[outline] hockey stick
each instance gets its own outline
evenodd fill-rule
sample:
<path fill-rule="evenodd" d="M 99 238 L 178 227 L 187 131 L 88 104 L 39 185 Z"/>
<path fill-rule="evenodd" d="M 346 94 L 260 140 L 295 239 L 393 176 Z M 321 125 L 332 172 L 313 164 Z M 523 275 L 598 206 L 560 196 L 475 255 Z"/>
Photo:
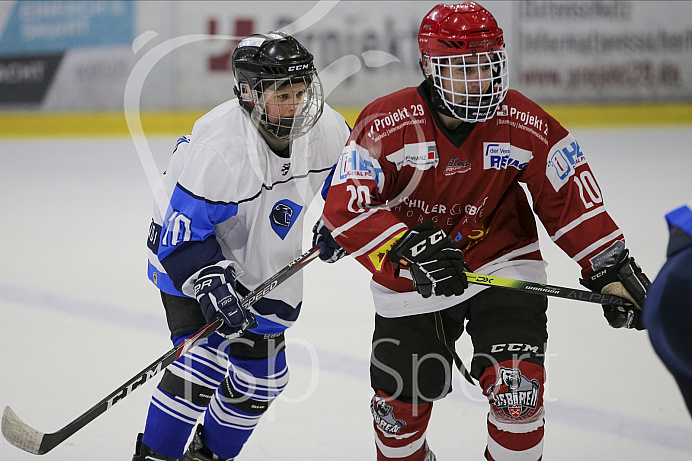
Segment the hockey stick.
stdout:
<path fill-rule="evenodd" d="M 594 292 L 583 290 L 543 284 L 537 282 L 533 282 L 479 274 L 473 272 L 465 271 L 468 283 L 508 289 L 537 294 L 600 304 L 615 305 L 620 306 L 632 304 L 629 300 L 619 296 Z M 409 266 L 409 262 L 402 258 L 398 263 L 405 267 Z"/>
<path fill-rule="evenodd" d="M 169 351 L 91 408 L 64 427 L 56 432 L 47 434 L 40 432 L 23 422 L 8 405 L 5 409 L 2 418 L 2 433 L 9 442 L 19 448 L 33 454 L 42 455 L 48 452 L 95 419 L 129 394 L 168 366 L 194 346 L 217 330 L 224 323 L 220 318 L 204 327 L 177 346 Z M 283 268 L 242 299 L 242 305 L 246 308 L 265 296 L 283 282 L 319 256 L 319 249 L 314 247 Z"/>
<path fill-rule="evenodd" d="M 589 291 L 575 289 L 524 281 L 513 279 L 484 275 L 471 272 L 465 272 L 468 282 L 475 284 L 508 289 L 547 296 L 551 296 L 601 304 L 622 305 L 631 303 L 624 298 L 618 296 L 598 293 Z M 457 353 L 443 339 L 443 342 L 453 356 L 456 365 L 467 381 L 473 385 L 474 383 L 469 373 Z M 436 323 L 441 325 L 442 320 L 436 316 Z"/>
<path fill-rule="evenodd" d="M 619 296 L 599 293 L 588 291 L 543 284 L 535 282 L 530 282 L 513 279 L 484 275 L 471 272 L 465 272 L 468 282 L 475 284 L 508 289 L 547 296 L 551 296 L 588 302 L 602 304 L 619 305 L 632 304 L 627 300 Z M 454 349 L 447 344 L 445 340 L 441 338 L 453 357 L 455 364 L 467 381 L 473 385 L 475 384 L 460 358 Z M 441 325 L 442 321 L 437 311 L 436 323 Z"/>
<path fill-rule="evenodd" d="M 600 304 L 616 305 L 620 306 L 632 303 L 626 299 L 618 296 L 576 289 L 519 280 L 478 274 L 471 272 L 465 272 L 468 282 L 480 285 L 503 288 L 547 296 L 551 296 L 556 297 Z"/>
<path fill-rule="evenodd" d="M 601 304 L 622 305 L 631 304 L 627 299 L 618 296 L 588 291 L 543 284 L 535 282 L 530 282 L 500 277 L 490 276 L 469 272 L 464 272 L 469 283 L 488 286 L 508 289 L 536 294 L 540 295 L 557 297 Z M 464 377 L 470 384 L 475 385 L 473 379 L 453 347 L 448 344 L 444 336 L 439 336 L 440 339 L 447 348 L 452 356 L 455 364 Z M 443 326 L 442 320 L 437 311 L 435 314 L 436 328 L 440 331 Z M 409 266 L 408 262 L 402 259 L 398 262 L 403 266 Z"/>

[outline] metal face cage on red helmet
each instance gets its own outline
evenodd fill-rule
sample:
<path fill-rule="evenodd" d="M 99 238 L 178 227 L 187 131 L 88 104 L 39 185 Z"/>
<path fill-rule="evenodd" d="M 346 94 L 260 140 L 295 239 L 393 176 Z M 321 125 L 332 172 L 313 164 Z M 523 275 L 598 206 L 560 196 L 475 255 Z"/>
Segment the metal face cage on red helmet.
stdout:
<path fill-rule="evenodd" d="M 430 79 L 436 91 L 433 102 L 438 110 L 444 114 L 470 123 L 481 122 L 491 119 L 508 91 L 508 74 L 507 57 L 504 45 L 503 33 L 490 13 L 475 2 L 465 2 L 457 5 L 437 5 L 425 16 L 419 29 L 418 40 L 421 57 L 421 67 L 425 76 Z"/>
<path fill-rule="evenodd" d="M 291 140 L 304 135 L 313 127 L 322 114 L 324 103 L 323 87 L 313 64 L 313 56 L 294 38 L 280 32 L 270 32 L 266 34 L 254 34 L 241 41 L 236 48 L 232 56 L 232 62 L 236 86 L 234 90 L 242 106 L 249 112 L 254 123 L 260 126 L 277 138 Z"/>

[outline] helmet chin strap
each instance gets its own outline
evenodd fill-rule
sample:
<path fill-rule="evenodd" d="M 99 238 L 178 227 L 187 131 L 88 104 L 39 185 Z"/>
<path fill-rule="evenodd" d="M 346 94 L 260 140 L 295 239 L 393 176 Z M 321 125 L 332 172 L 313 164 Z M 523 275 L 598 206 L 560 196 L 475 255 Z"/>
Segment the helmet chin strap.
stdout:
<path fill-rule="evenodd" d="M 434 109 L 438 112 L 446 116 L 454 118 L 459 118 L 448 108 L 438 90 L 434 85 L 432 80 L 432 76 L 428 77 L 430 90 L 430 100 L 433 105 Z"/>
<path fill-rule="evenodd" d="M 268 131 L 262 124 L 259 124 L 259 132 L 262 137 L 273 152 L 275 152 L 277 155 L 281 153 L 286 152 L 289 146 L 290 142 L 288 139 L 279 138 L 275 136 L 272 132 Z"/>
<path fill-rule="evenodd" d="M 241 91 L 236 87 L 234 85 L 233 90 L 233 91 L 238 100 L 241 107 L 243 107 L 252 117 L 253 109 L 254 111 L 254 106 L 247 101 L 242 95 Z"/>
<path fill-rule="evenodd" d="M 288 139 L 294 129 L 299 127 L 295 127 L 297 120 L 294 118 L 280 118 L 278 123 L 270 123 L 265 121 L 265 127 L 269 131 L 273 133 L 277 138 L 282 139 Z M 271 130 L 267 125 L 271 125 Z"/>

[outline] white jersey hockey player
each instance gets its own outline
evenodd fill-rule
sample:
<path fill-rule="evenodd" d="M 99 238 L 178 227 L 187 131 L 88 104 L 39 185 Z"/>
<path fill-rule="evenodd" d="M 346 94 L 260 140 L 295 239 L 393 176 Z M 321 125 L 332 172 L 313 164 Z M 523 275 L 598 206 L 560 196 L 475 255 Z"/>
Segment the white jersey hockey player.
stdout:
<path fill-rule="evenodd" d="M 166 370 L 151 400 L 144 432 L 138 439 L 133 460 L 211 460 L 235 458 L 273 399 L 283 390 L 288 381 L 283 334 L 298 318 L 302 297 L 302 276 L 297 274 L 246 310 L 238 300 L 302 254 L 303 220 L 309 204 L 320 191 L 340 155 L 350 131 L 343 117 L 324 103 L 322 89 L 311 55 L 297 40 L 280 32 L 253 35 L 240 42 L 232 56 L 237 98 L 219 105 L 197 121 L 189 137 L 180 138 L 162 181 L 169 203 L 156 203 L 148 240 L 150 280 L 160 289 L 173 342 L 177 343 L 219 315 L 225 320 L 222 328 Z M 205 422 L 199 424 L 187 452 L 187 440 L 202 414 Z"/>

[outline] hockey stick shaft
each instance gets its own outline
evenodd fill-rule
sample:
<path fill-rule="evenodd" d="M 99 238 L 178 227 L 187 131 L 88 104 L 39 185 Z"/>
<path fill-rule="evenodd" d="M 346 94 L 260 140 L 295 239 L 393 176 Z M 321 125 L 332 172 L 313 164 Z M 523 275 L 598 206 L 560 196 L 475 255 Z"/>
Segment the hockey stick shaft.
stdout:
<path fill-rule="evenodd" d="M 557 297 L 601 304 L 623 305 L 630 302 L 624 298 L 613 295 L 604 294 L 588 291 L 524 281 L 513 279 L 484 275 L 471 272 L 465 272 L 468 282 L 475 284 L 526 292 L 540 295 Z M 452 355 L 455 363 L 457 367 L 468 382 L 474 384 L 472 377 L 465 367 L 461 359 L 454 349 L 448 345 L 445 339 L 441 338 L 443 342 Z M 436 324 L 443 321 L 436 318 Z M 440 315 L 436 311 L 435 315 Z"/>
<path fill-rule="evenodd" d="M 2 433 L 9 442 L 21 449 L 34 454 L 41 455 L 47 453 L 102 414 L 114 405 L 168 366 L 194 346 L 217 330 L 224 322 L 220 319 L 216 319 L 173 348 L 91 408 L 61 429 L 56 432 L 47 434 L 39 432 L 23 422 L 9 406 L 5 408 L 2 419 Z M 283 268 L 243 298 L 242 303 L 246 308 L 265 296 L 283 282 L 319 256 L 319 249 L 314 247 Z"/>
<path fill-rule="evenodd" d="M 632 303 L 626 299 L 618 296 L 576 289 L 519 280 L 485 275 L 469 272 L 465 272 L 468 282 L 475 284 L 508 289 L 548 296 L 556 297 L 600 304 L 618 305 L 619 306 Z"/>
<path fill-rule="evenodd" d="M 629 300 L 615 295 L 605 294 L 589 291 L 544 284 L 528 281 L 485 275 L 466 271 L 465 274 L 469 283 L 514 290 L 542 295 L 600 304 L 604 304 L 621 306 L 632 303 Z M 406 268 L 411 264 L 402 258 L 398 263 Z"/>

